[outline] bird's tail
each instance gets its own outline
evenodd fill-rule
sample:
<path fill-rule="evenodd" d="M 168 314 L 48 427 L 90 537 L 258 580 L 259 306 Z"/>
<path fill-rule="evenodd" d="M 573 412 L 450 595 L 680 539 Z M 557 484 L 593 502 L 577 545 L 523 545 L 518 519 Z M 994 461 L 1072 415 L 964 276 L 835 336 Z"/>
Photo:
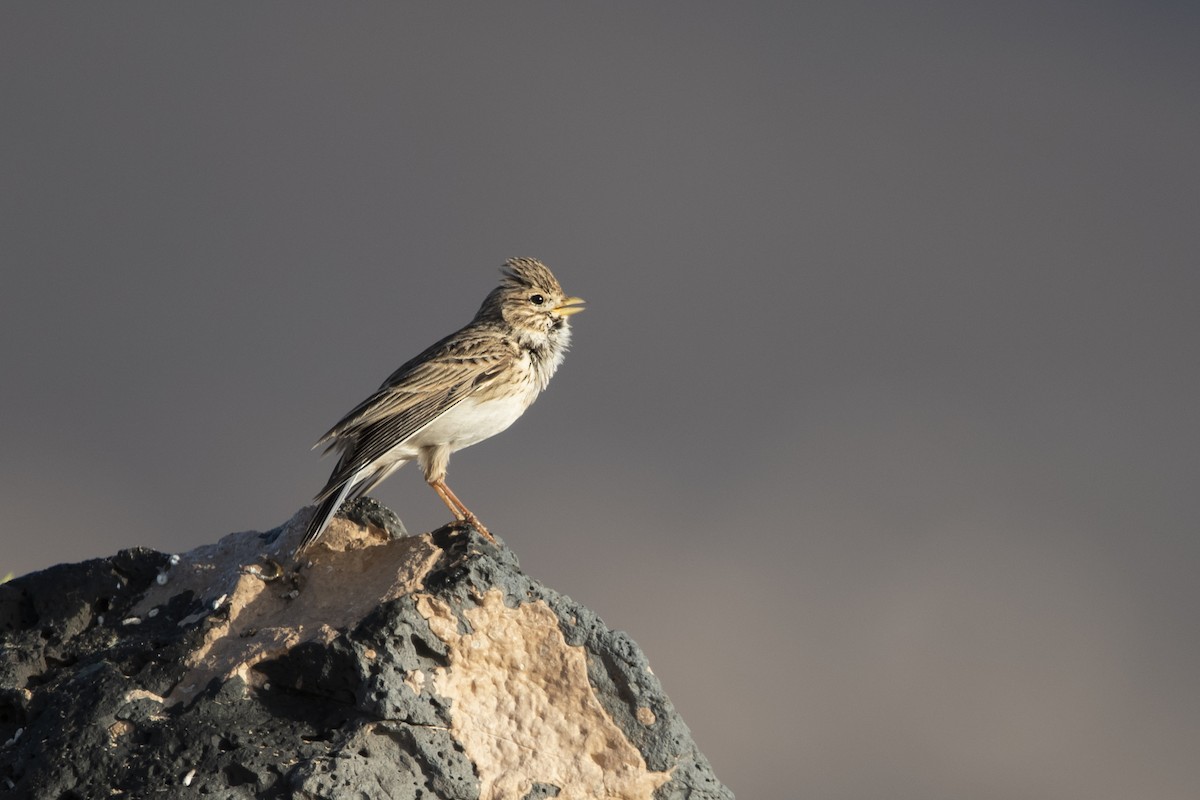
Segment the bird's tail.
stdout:
<path fill-rule="evenodd" d="M 305 534 L 294 554 L 294 558 L 298 560 L 303 551 L 322 534 L 332 518 L 347 496 L 354 482 L 348 480 L 336 491 L 325 493 L 323 499 L 319 499 L 312 516 L 309 521 Z"/>

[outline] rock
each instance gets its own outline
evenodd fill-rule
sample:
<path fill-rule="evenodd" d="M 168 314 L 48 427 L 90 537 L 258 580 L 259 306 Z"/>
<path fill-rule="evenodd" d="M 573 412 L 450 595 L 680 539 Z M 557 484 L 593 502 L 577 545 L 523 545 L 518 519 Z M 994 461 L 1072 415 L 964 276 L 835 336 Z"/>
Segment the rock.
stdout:
<path fill-rule="evenodd" d="M 622 632 L 609 630 L 594 613 L 524 575 L 511 549 L 453 526 L 410 538 L 391 512 L 368 499 L 334 522 L 297 572 L 283 566 L 303 531 L 307 509 L 273 531 L 236 533 L 177 557 L 139 548 L 79 564 L 61 565 L 0 584 L 0 798 L 227 797 L 238 798 L 514 798 L 733 798 L 714 776 L 636 645 Z"/>

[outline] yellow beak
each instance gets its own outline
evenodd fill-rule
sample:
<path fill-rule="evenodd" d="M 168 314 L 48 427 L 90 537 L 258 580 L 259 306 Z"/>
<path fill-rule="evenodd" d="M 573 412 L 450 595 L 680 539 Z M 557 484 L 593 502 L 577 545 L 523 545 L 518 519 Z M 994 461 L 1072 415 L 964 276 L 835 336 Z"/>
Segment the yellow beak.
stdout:
<path fill-rule="evenodd" d="M 585 310 L 581 305 L 585 302 L 582 298 L 576 297 L 567 297 L 558 305 L 553 310 L 559 314 L 565 316 L 569 316 Z"/>

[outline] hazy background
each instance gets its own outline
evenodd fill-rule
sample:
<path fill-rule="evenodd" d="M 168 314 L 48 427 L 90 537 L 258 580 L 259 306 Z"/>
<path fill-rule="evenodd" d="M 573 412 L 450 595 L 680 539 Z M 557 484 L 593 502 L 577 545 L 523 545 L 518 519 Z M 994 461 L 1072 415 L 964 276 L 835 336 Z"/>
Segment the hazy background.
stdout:
<path fill-rule="evenodd" d="M 511 431 L 453 458 L 449 484 L 516 550 L 528 572 L 589 606 L 638 640 L 722 781 L 747 798 L 1194 798 L 1200 790 L 1200 322 L 1200 13 L 1194 3 L 523 4 L 5 4 L 0 11 L 0 574 L 100 556 L 134 544 L 181 552 L 235 530 L 275 527 L 308 501 L 332 468 L 309 445 L 403 361 L 470 319 L 509 255 L 542 257 L 590 308 L 574 320 L 576 346 L 547 393 Z M 448 512 L 410 466 L 376 492 L 417 532 L 445 523 Z"/>

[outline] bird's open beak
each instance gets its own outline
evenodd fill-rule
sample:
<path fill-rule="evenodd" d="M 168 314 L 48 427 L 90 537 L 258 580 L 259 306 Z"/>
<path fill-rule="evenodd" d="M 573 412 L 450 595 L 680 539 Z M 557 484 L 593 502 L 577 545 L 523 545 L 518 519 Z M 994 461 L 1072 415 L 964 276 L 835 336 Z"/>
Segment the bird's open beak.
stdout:
<path fill-rule="evenodd" d="M 565 316 L 569 316 L 580 312 L 586 309 L 581 305 L 585 302 L 582 298 L 576 297 L 567 297 L 558 305 L 553 310 L 559 314 Z"/>

